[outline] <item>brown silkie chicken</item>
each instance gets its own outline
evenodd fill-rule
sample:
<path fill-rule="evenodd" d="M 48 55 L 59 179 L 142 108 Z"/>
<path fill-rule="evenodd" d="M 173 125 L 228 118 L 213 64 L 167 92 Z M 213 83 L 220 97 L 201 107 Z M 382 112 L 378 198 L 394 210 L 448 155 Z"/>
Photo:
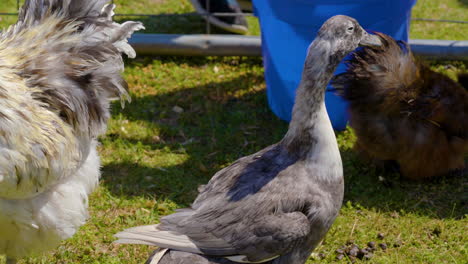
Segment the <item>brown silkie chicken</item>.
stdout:
<path fill-rule="evenodd" d="M 332 84 L 349 103 L 350 126 L 354 129 L 357 137 L 356 149 L 372 160 L 387 161 L 396 161 L 403 176 L 410 179 L 416 180 L 443 175 L 466 168 L 465 155 L 468 150 L 468 93 L 466 88 L 446 76 L 435 72 L 415 59 L 406 43 L 397 41 L 382 33 L 377 33 L 384 45 L 380 47 L 365 47 L 355 52 L 349 61 L 347 71 L 335 77 Z M 460 75 L 460 82 L 466 84 L 466 75 Z"/>
<path fill-rule="evenodd" d="M 109 115 L 109 103 L 112 98 L 127 99 L 126 83 L 121 74 L 124 67 L 122 53 L 134 58 L 136 51 L 126 42 L 133 32 L 143 28 L 142 23 L 129 21 L 121 24 L 112 21 L 114 5 L 105 0 L 26 0 L 16 23 L 0 34 L 0 255 L 7 255 L 7 264 L 14 263 L 19 259 L 57 247 L 62 240 L 69 238 L 83 225 L 88 217 L 88 196 L 97 185 L 100 173 L 100 160 L 96 149 L 98 136 L 104 133 Z"/>

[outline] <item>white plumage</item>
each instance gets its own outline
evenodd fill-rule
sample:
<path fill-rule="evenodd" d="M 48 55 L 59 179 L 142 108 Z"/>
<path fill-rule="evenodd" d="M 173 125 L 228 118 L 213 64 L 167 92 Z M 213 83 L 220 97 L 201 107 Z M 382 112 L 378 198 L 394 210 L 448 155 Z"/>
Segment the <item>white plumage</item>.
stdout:
<path fill-rule="evenodd" d="M 99 177 L 99 157 L 96 151 L 96 142 L 94 141 L 87 159 L 75 174 L 62 181 L 33 197 L 25 199 L 0 199 L 0 248 L 3 253 L 15 258 L 45 251 L 54 248 L 64 239 L 71 237 L 80 226 L 84 224 L 88 216 L 87 210 L 88 202 L 88 196 L 92 190 L 96 187 Z"/>
<path fill-rule="evenodd" d="M 123 66 L 121 52 L 133 58 L 136 53 L 126 41 L 134 31 L 144 28 L 140 22 L 127 22 L 121 25 L 112 21 L 114 5 L 106 5 L 107 0 L 27 0 L 20 12 L 18 22 L 0 34 L 0 254 L 6 255 L 9 261 L 55 248 L 63 240 L 72 236 L 87 219 L 88 196 L 98 183 L 100 163 L 97 151 L 97 136 L 105 132 L 107 120 L 110 116 L 108 108 L 111 99 L 117 97 L 124 99 L 128 98 L 125 81 L 121 77 Z"/>

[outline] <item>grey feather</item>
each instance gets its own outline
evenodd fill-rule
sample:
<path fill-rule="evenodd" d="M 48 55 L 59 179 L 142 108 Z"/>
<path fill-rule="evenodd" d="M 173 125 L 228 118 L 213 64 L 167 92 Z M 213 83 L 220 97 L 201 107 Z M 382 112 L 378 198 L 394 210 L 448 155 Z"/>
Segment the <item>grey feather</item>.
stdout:
<path fill-rule="evenodd" d="M 322 27 L 317 38 L 310 46 L 289 129 L 282 141 L 247 157 L 242 158 L 215 174 L 201 192 L 190 208 L 162 218 L 156 230 L 150 233 L 138 232 L 138 236 L 131 236 L 135 229 L 131 229 L 118 234 L 118 237 L 146 240 L 169 234 L 189 239 L 204 255 L 196 255 L 194 251 L 182 252 L 180 247 L 157 242 L 155 245 L 170 248 L 162 258 L 159 264 L 206 264 L 239 262 L 281 264 L 304 264 L 311 252 L 323 238 L 335 219 L 341 206 L 343 195 L 343 174 L 341 160 L 335 136 L 324 105 L 325 88 L 340 60 L 365 40 L 371 41 L 375 39 L 366 33 L 353 18 L 342 16 L 335 16 L 327 21 Z M 350 27 L 357 28 L 354 32 L 348 33 Z"/>
<path fill-rule="evenodd" d="M 115 235 L 119 240 L 115 241 L 118 243 L 128 243 L 128 241 L 138 241 L 139 244 L 155 245 L 161 247 L 169 247 L 177 250 L 194 253 L 202 253 L 207 251 L 211 251 L 215 252 L 219 255 L 234 254 L 236 251 L 222 240 L 217 238 L 209 238 L 212 240 L 198 241 L 196 245 L 188 236 L 172 231 L 163 231 L 158 228 L 159 225 L 151 225 L 147 226 L 141 226 L 127 229 Z M 213 249 L 209 247 L 214 247 Z"/>
<path fill-rule="evenodd" d="M 158 225 L 150 225 L 148 226 L 142 226 L 128 229 L 115 235 L 115 236 L 120 239 L 115 242 L 120 243 L 125 243 L 137 241 L 137 244 L 157 245 L 163 247 L 169 247 L 183 251 L 195 253 L 202 253 L 198 248 L 196 244 L 191 241 L 187 236 L 167 231 L 162 231 L 158 229 Z"/>

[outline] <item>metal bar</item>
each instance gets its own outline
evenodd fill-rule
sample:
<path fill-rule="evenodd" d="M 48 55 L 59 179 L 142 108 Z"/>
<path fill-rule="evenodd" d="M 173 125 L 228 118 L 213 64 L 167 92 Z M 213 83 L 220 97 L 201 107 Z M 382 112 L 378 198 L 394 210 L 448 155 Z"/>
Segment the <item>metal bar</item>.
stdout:
<path fill-rule="evenodd" d="M 452 60 L 468 60 L 468 41 L 435 40 L 414 39 L 408 41 L 414 54 L 429 59 Z"/>
<path fill-rule="evenodd" d="M 259 37 L 253 36 L 221 35 L 215 35 L 195 34 L 187 35 L 165 34 L 134 34 L 129 43 L 136 49 L 139 54 L 154 55 L 175 55 L 198 56 L 257 56 L 261 55 L 261 41 Z"/>
<path fill-rule="evenodd" d="M 207 35 L 199 34 L 187 35 L 165 34 L 134 34 L 129 42 L 136 50 L 139 54 L 146 55 L 172 55 L 195 56 L 261 56 L 261 38 L 257 36 L 221 35 Z M 410 40 L 409 43 L 414 53 L 419 56 L 430 59 L 449 60 L 468 60 L 468 41 L 432 40 Z"/>

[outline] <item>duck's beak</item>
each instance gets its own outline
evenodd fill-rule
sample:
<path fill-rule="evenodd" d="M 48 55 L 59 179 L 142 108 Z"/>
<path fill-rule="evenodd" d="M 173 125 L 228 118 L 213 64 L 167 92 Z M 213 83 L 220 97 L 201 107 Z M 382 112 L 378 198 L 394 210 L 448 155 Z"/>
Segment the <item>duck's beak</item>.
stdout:
<path fill-rule="evenodd" d="M 365 32 L 359 44 L 361 46 L 381 46 L 382 44 L 381 40 L 380 39 L 377 35 L 372 35 L 364 31 Z"/>

